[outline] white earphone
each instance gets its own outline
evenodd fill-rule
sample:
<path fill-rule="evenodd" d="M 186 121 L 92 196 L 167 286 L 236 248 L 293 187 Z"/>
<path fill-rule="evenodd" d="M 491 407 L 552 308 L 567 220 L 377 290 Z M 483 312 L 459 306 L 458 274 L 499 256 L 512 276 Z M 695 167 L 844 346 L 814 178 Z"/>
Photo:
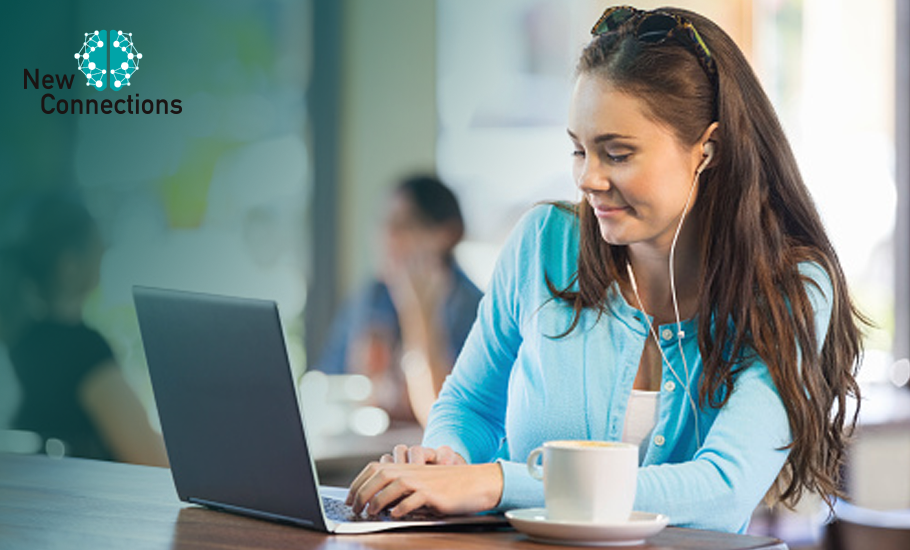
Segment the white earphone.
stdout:
<path fill-rule="evenodd" d="M 713 159 L 715 147 L 714 142 L 709 141 L 704 144 L 704 154 L 703 159 L 704 159 L 697 169 L 697 174 L 700 175 L 703 170 L 708 167 L 708 166 Z"/>

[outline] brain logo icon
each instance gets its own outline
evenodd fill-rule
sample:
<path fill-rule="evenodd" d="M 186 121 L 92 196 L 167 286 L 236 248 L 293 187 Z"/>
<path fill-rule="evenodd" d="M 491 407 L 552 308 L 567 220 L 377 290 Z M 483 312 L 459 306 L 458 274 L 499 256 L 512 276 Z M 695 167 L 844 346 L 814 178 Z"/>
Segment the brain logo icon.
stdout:
<path fill-rule="evenodd" d="M 79 71 L 83 73 L 87 79 L 86 86 L 92 86 L 97 90 L 103 90 L 107 87 L 109 81 L 110 88 L 116 91 L 130 85 L 130 80 L 139 67 L 138 63 L 143 55 L 135 49 L 132 33 L 125 33 L 121 31 L 111 31 L 108 38 L 108 31 L 96 31 L 92 33 L 85 33 L 84 42 L 80 51 L 75 54 Z"/>

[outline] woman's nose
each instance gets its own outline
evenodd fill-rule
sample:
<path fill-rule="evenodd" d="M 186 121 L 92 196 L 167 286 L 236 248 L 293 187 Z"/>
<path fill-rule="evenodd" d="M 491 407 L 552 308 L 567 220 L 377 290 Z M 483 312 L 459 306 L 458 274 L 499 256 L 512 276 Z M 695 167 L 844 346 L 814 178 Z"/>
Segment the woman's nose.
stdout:
<path fill-rule="evenodd" d="M 604 166 L 595 159 L 588 157 L 579 168 L 576 178 L 576 184 L 583 193 L 587 193 L 608 191 L 611 187 L 608 173 Z"/>

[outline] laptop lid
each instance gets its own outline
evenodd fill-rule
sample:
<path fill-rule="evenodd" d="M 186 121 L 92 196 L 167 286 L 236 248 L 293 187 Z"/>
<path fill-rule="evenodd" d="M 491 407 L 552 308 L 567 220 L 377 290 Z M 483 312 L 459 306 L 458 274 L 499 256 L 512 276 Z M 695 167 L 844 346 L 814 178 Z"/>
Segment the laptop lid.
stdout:
<path fill-rule="evenodd" d="M 323 531 L 328 530 L 321 506 L 317 475 L 307 444 L 277 308 L 274 302 L 150 288 L 135 287 L 133 292 L 143 342 L 175 486 L 181 500 L 282 521 L 289 521 Z"/>
<path fill-rule="evenodd" d="M 322 496 L 343 499 L 346 489 L 319 487 L 315 464 L 309 451 L 297 395 L 288 359 L 277 306 L 275 302 L 134 286 L 134 298 L 157 407 L 176 489 L 181 500 L 228 511 L 335 533 L 365 533 L 413 527 L 494 526 L 506 524 L 502 514 L 480 514 L 399 520 L 354 518 L 340 510 L 327 518 Z"/>

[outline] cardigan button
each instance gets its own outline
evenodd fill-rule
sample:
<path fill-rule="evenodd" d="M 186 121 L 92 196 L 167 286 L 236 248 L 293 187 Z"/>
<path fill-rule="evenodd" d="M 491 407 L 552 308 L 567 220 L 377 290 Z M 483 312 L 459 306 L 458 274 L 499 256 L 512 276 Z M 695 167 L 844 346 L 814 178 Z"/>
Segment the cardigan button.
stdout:
<path fill-rule="evenodd" d="M 672 381 L 667 381 L 664 385 L 664 390 L 668 392 L 672 392 L 674 391 L 676 386 L 674 382 Z"/>
<path fill-rule="evenodd" d="M 668 328 L 666 328 L 662 331 L 661 336 L 662 336 L 664 340 L 668 341 L 672 339 L 673 335 L 674 334 L 672 330 Z"/>
<path fill-rule="evenodd" d="M 663 435 L 658 435 L 654 437 L 654 441 L 655 445 L 660 446 L 661 446 L 665 443 L 665 439 Z"/>

